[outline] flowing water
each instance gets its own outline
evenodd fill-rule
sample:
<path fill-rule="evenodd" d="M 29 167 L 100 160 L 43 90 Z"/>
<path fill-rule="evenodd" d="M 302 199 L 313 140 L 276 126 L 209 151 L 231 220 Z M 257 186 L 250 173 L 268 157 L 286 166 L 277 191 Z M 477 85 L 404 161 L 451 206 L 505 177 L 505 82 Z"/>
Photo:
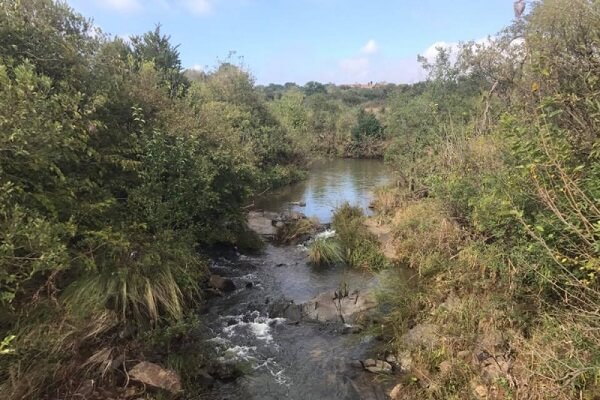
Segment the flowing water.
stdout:
<path fill-rule="evenodd" d="M 213 272 L 232 278 L 238 288 L 234 293 L 209 301 L 206 318 L 209 323 L 212 338 L 208 342 L 222 361 L 244 365 L 245 373 L 243 377 L 228 383 L 221 383 L 201 399 L 258 400 L 299 399 L 306 400 L 327 400 L 386 399 L 381 382 L 375 382 L 374 377 L 353 366 L 352 361 L 373 356 L 377 345 L 376 337 L 365 335 L 342 335 L 342 324 L 297 323 L 269 316 L 269 306 L 282 299 L 299 304 L 307 301 L 321 293 L 334 290 L 344 283 L 352 290 L 363 289 L 377 284 L 378 277 L 341 267 L 317 268 L 307 264 L 306 250 L 299 246 L 276 247 L 269 244 L 262 255 L 250 257 L 242 255 L 233 260 L 221 259 L 214 262 Z M 334 208 L 346 201 L 363 207 L 367 212 L 373 189 L 390 179 L 382 162 L 359 160 L 337 160 L 319 164 L 313 168 L 307 180 L 269 194 L 255 204 L 263 210 L 278 212 L 294 209 L 325 223 L 330 222 Z M 305 202 L 305 207 L 290 206 L 290 202 Z"/>

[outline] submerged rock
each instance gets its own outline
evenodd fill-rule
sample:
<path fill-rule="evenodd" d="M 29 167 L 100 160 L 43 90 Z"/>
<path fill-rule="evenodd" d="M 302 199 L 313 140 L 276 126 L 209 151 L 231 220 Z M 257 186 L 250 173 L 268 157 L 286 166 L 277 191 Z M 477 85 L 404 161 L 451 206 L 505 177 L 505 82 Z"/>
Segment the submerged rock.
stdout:
<path fill-rule="evenodd" d="M 231 292 L 236 290 L 236 286 L 232 280 L 228 278 L 224 278 L 218 275 L 213 274 L 210 278 L 209 285 L 213 288 L 225 292 Z"/>
<path fill-rule="evenodd" d="M 164 390 L 173 394 L 179 394 L 182 390 L 181 379 L 176 372 L 162 367 L 156 364 L 144 361 L 137 364 L 133 368 L 129 373 L 130 378 L 151 388 Z"/>

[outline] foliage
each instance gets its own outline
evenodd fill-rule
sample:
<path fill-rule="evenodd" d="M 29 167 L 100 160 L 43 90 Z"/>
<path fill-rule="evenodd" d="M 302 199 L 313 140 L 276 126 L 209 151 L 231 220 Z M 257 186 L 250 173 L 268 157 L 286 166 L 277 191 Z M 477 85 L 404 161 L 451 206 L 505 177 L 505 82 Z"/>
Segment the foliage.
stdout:
<path fill-rule="evenodd" d="M 501 396 L 525 398 L 591 398 L 596 394 L 600 352 L 597 329 L 599 223 L 598 126 L 598 28 L 600 24 L 598 2 L 585 1 L 568 3 L 557 0 L 535 2 L 530 14 L 484 44 L 465 43 L 455 57 L 442 49 L 434 61 L 423 60 L 431 78 L 419 91 L 397 92 L 387 110 L 386 134 L 395 138 L 385 158 L 400 172 L 402 187 L 410 193 L 425 189 L 429 197 L 415 202 L 398 201 L 396 214 L 388 220 L 395 232 L 396 252 L 404 263 L 420 272 L 419 292 L 408 298 L 391 292 L 386 296 L 393 310 L 388 321 L 398 350 L 411 351 L 415 365 L 415 382 L 428 381 L 431 390 L 418 385 L 405 385 L 406 395 L 418 398 L 461 398 L 470 396 L 478 385 Z M 461 369 L 459 352 L 472 351 L 500 331 L 507 354 L 496 351 L 496 358 L 511 366 L 491 380 L 484 367 Z M 427 351 L 407 345 L 402 335 L 414 324 L 433 324 L 444 339 L 436 341 Z M 442 362 L 449 363 L 458 374 L 443 373 Z"/>
<path fill-rule="evenodd" d="M 158 26 L 155 30 L 133 38 L 130 43 L 108 37 L 62 2 L 34 0 L 0 2 L 0 251 L 0 335 L 5 353 L 0 361 L 0 386 L 9 398 L 42 398 L 56 389 L 68 397 L 82 379 L 89 378 L 108 384 L 123 375 L 123 359 L 134 360 L 143 356 L 134 345 L 142 331 L 163 330 L 184 320 L 201 298 L 199 286 L 207 272 L 201 253 L 216 244 L 249 244 L 244 209 L 254 193 L 301 178 L 305 158 L 283 125 L 273 116 L 255 88 L 251 75 L 233 64 L 224 64 L 191 82 L 184 76 L 178 51 Z"/>

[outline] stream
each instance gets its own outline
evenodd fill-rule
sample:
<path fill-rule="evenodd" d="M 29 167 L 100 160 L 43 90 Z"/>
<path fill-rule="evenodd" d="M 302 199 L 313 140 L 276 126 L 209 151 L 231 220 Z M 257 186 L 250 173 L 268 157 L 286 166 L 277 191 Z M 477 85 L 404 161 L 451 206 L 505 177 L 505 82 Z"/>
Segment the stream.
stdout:
<path fill-rule="evenodd" d="M 284 399 L 323 400 L 386 399 L 385 388 L 377 377 L 356 367 L 356 361 L 374 356 L 379 343 L 376 337 L 367 333 L 348 334 L 341 323 L 294 322 L 283 318 L 270 318 L 270 307 L 276 302 L 286 301 L 301 304 L 324 292 L 332 292 L 344 284 L 352 290 L 363 290 L 378 284 L 378 276 L 353 270 L 343 266 L 320 268 L 308 265 L 306 250 L 300 246 L 267 246 L 263 253 L 256 256 L 239 255 L 233 259 L 222 258 L 214 261 L 211 269 L 215 273 L 233 280 L 237 289 L 225 296 L 209 300 L 206 314 L 203 318 L 208 324 L 212 336 L 207 343 L 215 352 L 221 361 L 241 364 L 245 374 L 240 378 L 216 385 L 212 391 L 203 395 L 198 399 L 233 400 L 241 399 L 272 400 Z M 270 193 L 255 204 L 262 210 L 275 212 L 298 211 L 310 217 L 316 217 L 323 223 L 330 223 L 335 207 L 345 202 L 361 206 L 367 213 L 373 190 L 387 181 L 389 177 L 383 162 L 368 160 L 336 160 L 319 163 L 312 168 L 307 180 Z M 291 201 L 305 203 L 303 207 L 290 205 Z"/>

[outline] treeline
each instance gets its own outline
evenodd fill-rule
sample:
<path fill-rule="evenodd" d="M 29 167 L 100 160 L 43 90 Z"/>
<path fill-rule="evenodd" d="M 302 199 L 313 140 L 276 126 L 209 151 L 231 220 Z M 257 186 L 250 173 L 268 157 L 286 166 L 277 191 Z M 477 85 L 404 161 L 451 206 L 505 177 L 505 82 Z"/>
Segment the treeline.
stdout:
<path fill-rule="evenodd" d="M 303 152 L 312 156 L 362 158 L 383 158 L 389 139 L 385 129 L 386 107 L 389 99 L 394 92 L 412 89 L 411 85 L 378 84 L 359 86 L 324 84 L 312 81 L 302 86 L 292 83 L 281 85 L 272 84 L 258 87 L 273 114 L 301 146 Z"/>
<path fill-rule="evenodd" d="M 398 187 L 380 192 L 377 204 L 393 232 L 398 262 L 413 269 L 418 278 L 408 284 L 399 281 L 391 285 L 387 297 L 392 306 L 385 328 L 397 351 L 411 368 L 398 393 L 397 399 L 427 398 L 440 399 L 550 399 L 598 398 L 600 369 L 600 281 L 600 55 L 600 10 L 598 2 L 546 0 L 534 3 L 529 14 L 484 43 L 465 43 L 456 53 L 440 50 L 435 61 L 423 61 L 430 78 L 417 95 L 394 94 L 387 105 L 386 129 L 393 141 L 385 157 L 400 175 Z"/>
<path fill-rule="evenodd" d="M 200 299 L 199 286 L 207 267 L 198 252 L 223 243 L 245 248 L 258 245 L 246 231 L 244 209 L 253 193 L 301 179 L 305 156 L 255 88 L 251 77 L 235 65 L 225 64 L 193 81 L 183 74 L 177 47 L 157 28 L 128 42 L 107 36 L 63 3 L 50 0 L 0 1 L 0 386 L 4 398 L 69 397 L 82 379 L 124 379 L 119 374 L 123 361 L 135 359 L 157 341 L 169 326 L 185 326 L 182 321 L 194 320 L 192 306 Z M 170 345 L 160 342 L 163 353 Z"/>

